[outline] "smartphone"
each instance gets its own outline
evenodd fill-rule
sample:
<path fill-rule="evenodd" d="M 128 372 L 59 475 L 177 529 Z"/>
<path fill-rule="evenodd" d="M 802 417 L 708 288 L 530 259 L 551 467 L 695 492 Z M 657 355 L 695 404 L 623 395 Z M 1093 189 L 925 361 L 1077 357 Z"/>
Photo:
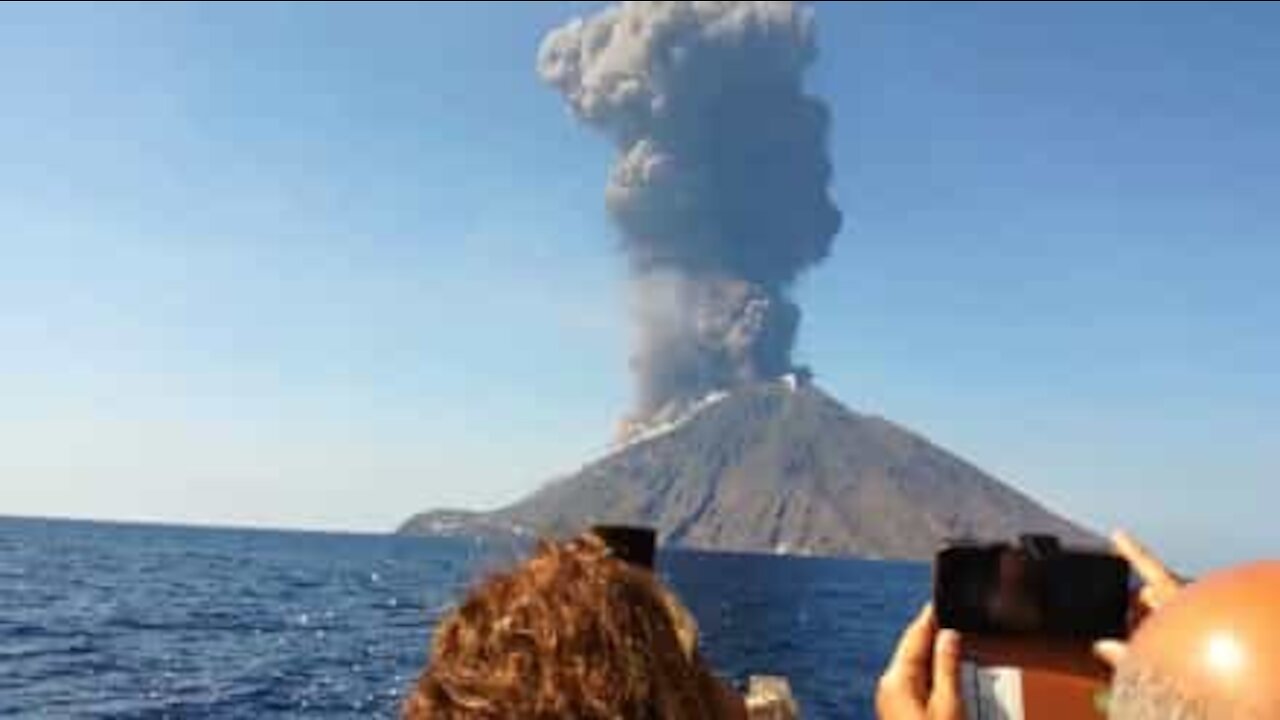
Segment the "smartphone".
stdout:
<path fill-rule="evenodd" d="M 1055 536 L 1026 535 L 1017 542 L 960 542 L 948 544 L 936 554 L 934 565 L 934 604 L 940 626 L 981 635 L 1039 636 L 1083 640 L 1126 636 L 1130 589 L 1130 567 L 1125 560 L 1108 552 L 1064 548 Z"/>
<path fill-rule="evenodd" d="M 618 525 L 596 525 L 591 528 L 591 532 L 600 537 L 613 555 L 624 561 L 647 570 L 654 570 L 656 550 L 656 531 L 650 527 Z"/>

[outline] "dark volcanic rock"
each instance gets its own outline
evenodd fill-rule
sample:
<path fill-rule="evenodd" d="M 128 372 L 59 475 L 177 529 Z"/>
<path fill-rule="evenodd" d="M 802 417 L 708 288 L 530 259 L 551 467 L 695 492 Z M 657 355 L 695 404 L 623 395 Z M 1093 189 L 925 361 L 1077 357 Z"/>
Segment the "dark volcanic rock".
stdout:
<path fill-rule="evenodd" d="M 597 522 L 643 523 L 657 528 L 665 544 L 711 549 L 919 559 L 930 557 L 941 540 L 952 537 L 1009 538 L 1024 532 L 1049 532 L 1075 543 L 1096 542 L 1096 537 L 921 437 L 880 418 L 855 414 L 814 387 L 768 383 L 742 389 L 707 407 L 671 431 L 624 448 L 502 510 L 486 514 L 425 514 L 407 522 L 401 532 L 430 532 L 431 519 L 447 517 L 454 532 L 470 523 L 488 532 L 500 526 L 526 533 L 563 535 Z"/>

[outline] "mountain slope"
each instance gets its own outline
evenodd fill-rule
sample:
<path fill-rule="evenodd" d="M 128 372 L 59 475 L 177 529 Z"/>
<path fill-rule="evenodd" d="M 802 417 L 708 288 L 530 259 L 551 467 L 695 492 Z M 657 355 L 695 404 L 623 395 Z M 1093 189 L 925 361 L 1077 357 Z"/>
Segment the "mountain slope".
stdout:
<path fill-rule="evenodd" d="M 643 523 L 657 527 L 664 543 L 710 549 L 919 558 L 929 557 L 944 537 L 1007 538 L 1023 532 L 1050 532 L 1076 543 L 1095 540 L 1089 533 L 921 437 L 880 418 L 855 414 L 814 387 L 764 383 L 741 389 L 702 410 L 675 429 L 612 454 L 500 511 L 471 517 L 489 528 L 497 524 L 543 534 L 563 535 L 595 522 Z M 427 532 L 438 514 L 427 513 L 406 522 L 403 532 Z"/>

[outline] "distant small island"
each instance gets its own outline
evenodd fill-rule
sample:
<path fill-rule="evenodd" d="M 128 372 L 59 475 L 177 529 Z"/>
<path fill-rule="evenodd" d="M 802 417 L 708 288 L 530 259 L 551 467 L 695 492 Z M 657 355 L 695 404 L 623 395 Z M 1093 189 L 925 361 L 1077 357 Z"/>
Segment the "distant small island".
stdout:
<path fill-rule="evenodd" d="M 957 537 L 1008 538 L 1024 532 L 1053 533 L 1072 543 L 1097 544 L 1097 536 L 922 437 L 884 419 L 852 412 L 814 385 L 791 378 L 740 387 L 699 406 L 695 412 L 655 433 L 648 433 L 506 508 L 484 513 L 440 509 L 415 515 L 398 528 L 401 534 L 444 536 L 560 536 L 599 522 L 647 524 L 658 529 L 663 544 L 691 548 L 804 555 L 842 555 L 889 559 L 927 559 L 944 539 Z"/>

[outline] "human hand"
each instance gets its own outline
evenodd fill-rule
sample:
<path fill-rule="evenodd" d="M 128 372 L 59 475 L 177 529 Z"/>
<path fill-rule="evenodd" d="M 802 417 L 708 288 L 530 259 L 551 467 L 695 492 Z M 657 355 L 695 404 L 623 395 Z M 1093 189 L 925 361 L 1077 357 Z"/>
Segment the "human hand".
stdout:
<path fill-rule="evenodd" d="M 960 688 L 960 635 L 953 630 L 939 630 L 932 606 L 927 604 L 902 634 L 892 660 L 879 681 L 876 698 L 877 714 L 881 720 L 961 720 L 965 718 Z"/>
<path fill-rule="evenodd" d="M 1111 539 L 1115 551 L 1128 562 L 1144 584 L 1133 596 L 1129 619 L 1130 629 L 1135 628 L 1151 613 L 1172 599 L 1186 583 L 1171 571 L 1163 562 L 1126 532 L 1115 531 Z M 1096 655 L 1114 669 L 1127 653 L 1127 644 L 1120 640 L 1104 639 L 1096 642 L 1093 648 Z"/>

